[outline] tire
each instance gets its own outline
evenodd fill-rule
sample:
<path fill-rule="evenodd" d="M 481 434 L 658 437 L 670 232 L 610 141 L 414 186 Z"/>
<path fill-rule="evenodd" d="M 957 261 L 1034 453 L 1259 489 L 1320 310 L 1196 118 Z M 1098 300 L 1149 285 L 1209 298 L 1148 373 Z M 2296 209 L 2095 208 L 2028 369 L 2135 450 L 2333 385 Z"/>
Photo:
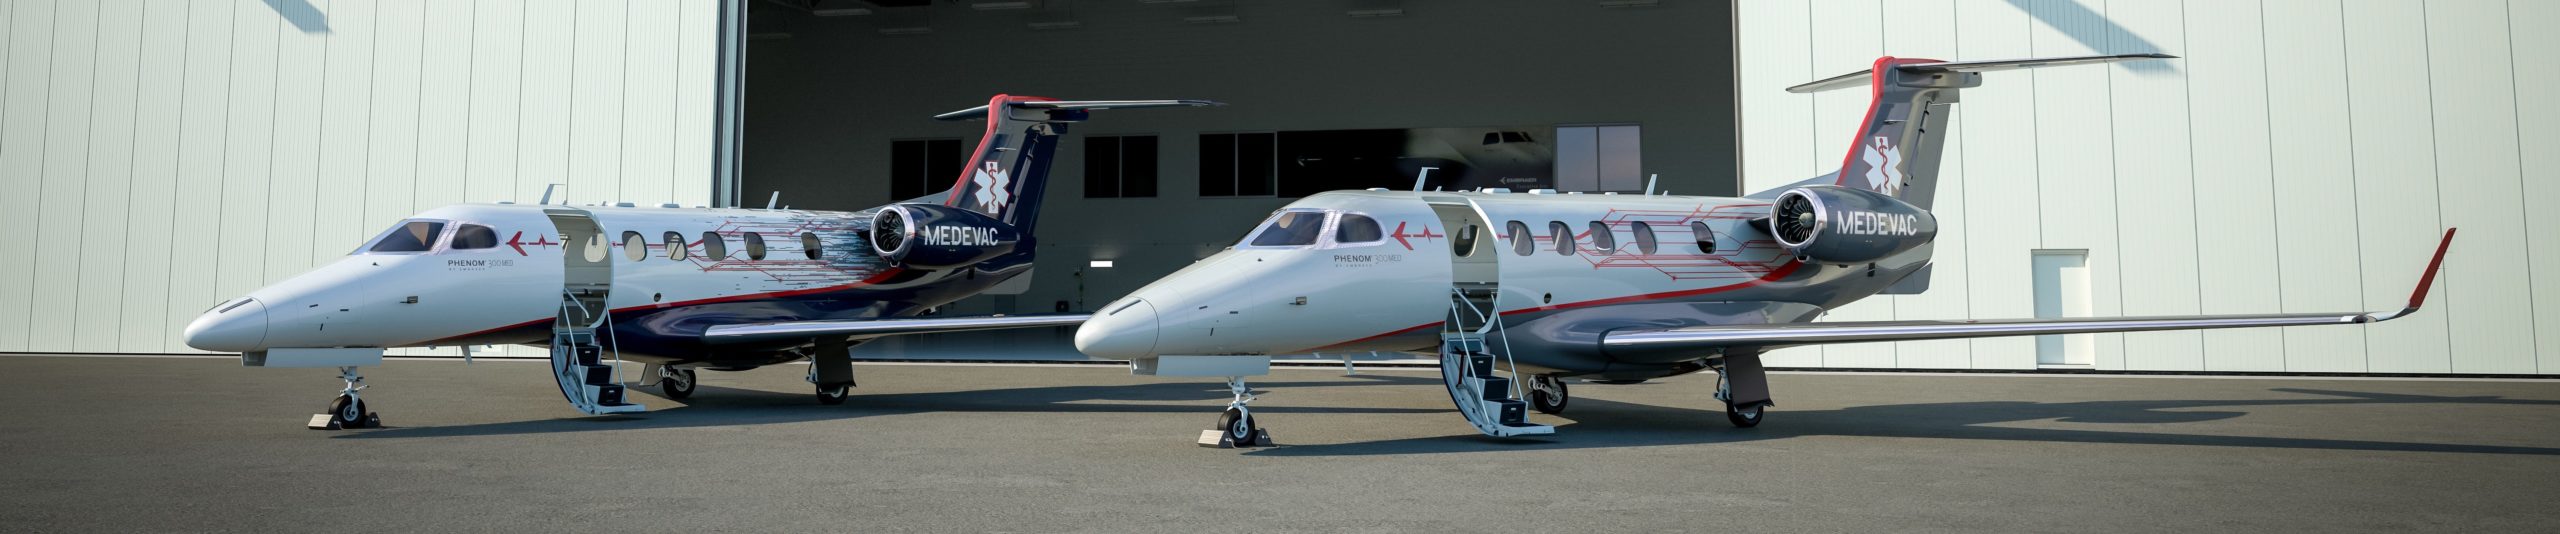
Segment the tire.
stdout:
<path fill-rule="evenodd" d="M 1732 405 L 1728 404 L 1726 412 L 1730 422 L 1738 428 L 1749 428 L 1756 427 L 1762 420 L 1765 415 L 1766 405 L 1755 405 L 1747 409 L 1739 409 Z"/>
<path fill-rule="evenodd" d="M 1222 415 L 1219 425 L 1219 430 L 1237 446 L 1250 446 L 1255 444 L 1256 431 L 1258 427 L 1250 414 L 1236 408 L 1230 407 Z"/>
<path fill-rule="evenodd" d="M 682 400 L 688 398 L 695 391 L 697 384 L 696 380 L 697 376 L 696 371 L 689 369 L 665 368 L 662 372 L 660 386 L 664 397 L 671 400 Z"/>
<path fill-rule="evenodd" d="M 1531 407 L 1541 414 L 1556 415 L 1565 411 L 1571 395 L 1565 383 L 1560 379 L 1544 376 L 1534 377 L 1531 392 Z M 1547 389 L 1552 389 L 1554 393 L 1550 394 Z"/>
<path fill-rule="evenodd" d="M 330 404 L 330 416 L 339 421 L 341 428 L 365 428 L 368 421 L 366 407 L 363 400 L 341 395 Z"/>
<path fill-rule="evenodd" d="M 842 385 L 834 386 L 818 386 L 817 391 L 817 398 L 821 404 L 831 406 L 844 404 L 849 396 L 850 386 Z"/>

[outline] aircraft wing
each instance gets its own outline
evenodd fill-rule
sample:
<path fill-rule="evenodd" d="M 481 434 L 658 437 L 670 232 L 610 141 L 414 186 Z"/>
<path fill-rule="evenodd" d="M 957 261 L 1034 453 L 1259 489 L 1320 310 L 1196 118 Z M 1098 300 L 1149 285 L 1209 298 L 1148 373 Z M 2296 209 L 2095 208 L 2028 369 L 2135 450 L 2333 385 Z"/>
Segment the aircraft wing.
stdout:
<path fill-rule="evenodd" d="M 905 335 L 984 330 L 1080 325 L 1090 318 L 1091 314 L 1057 314 L 1052 315 L 994 316 L 976 317 L 806 321 L 713 326 L 706 331 L 702 339 L 709 344 L 735 344 L 835 336 L 858 339 Z"/>
<path fill-rule="evenodd" d="M 1934 321 L 1893 321 L 1700 326 L 1651 329 L 1625 329 L 1609 331 L 1601 340 L 1602 350 L 1616 357 L 1670 353 L 1695 353 L 1705 350 L 1744 348 L 1759 349 L 1818 344 L 2042 335 L 2374 323 L 2404 317 L 2420 309 L 2455 233 L 2448 229 L 2405 307 L 2396 311 L 2242 315 Z"/>

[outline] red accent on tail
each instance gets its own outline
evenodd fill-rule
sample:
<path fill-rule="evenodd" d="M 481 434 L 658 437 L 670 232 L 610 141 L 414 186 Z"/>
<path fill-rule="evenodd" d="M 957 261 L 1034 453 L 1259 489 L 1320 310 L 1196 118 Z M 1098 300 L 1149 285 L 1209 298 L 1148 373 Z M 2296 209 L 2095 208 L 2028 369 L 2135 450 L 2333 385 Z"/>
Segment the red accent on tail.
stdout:
<path fill-rule="evenodd" d="M 2419 284 L 2411 296 L 2407 308 L 2415 309 L 2421 306 L 2433 283 L 2458 228 L 2448 228 L 2444 234 L 2438 248 L 2423 274 Z"/>
<path fill-rule="evenodd" d="M 945 202 L 946 206 L 961 207 L 973 174 L 990 155 L 991 146 L 1011 103 L 1022 102 L 1053 101 L 1057 99 L 1045 97 L 998 94 L 991 97 L 987 105 L 986 127 L 969 160 L 963 165 Z"/>
<path fill-rule="evenodd" d="M 1860 117 L 1860 121 L 1853 134 L 1853 141 L 1836 173 L 1835 184 L 1846 187 L 1869 188 L 1852 184 L 1848 170 L 1859 157 L 1861 149 L 1866 146 L 1869 133 L 1867 129 L 1875 123 L 1877 113 L 1881 111 L 1883 88 L 1892 75 L 1892 69 L 1902 64 L 1943 63 L 1942 60 L 1916 58 L 1899 58 L 1892 56 L 1881 56 L 1871 65 L 1870 80 L 1870 106 Z"/>

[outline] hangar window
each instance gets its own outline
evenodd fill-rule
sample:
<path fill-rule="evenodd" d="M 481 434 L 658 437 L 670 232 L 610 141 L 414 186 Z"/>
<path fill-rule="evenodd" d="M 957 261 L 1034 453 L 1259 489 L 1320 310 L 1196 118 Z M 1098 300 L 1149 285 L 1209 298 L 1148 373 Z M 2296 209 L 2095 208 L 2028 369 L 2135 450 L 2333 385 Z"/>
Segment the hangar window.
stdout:
<path fill-rule="evenodd" d="M 1593 249 L 1597 252 L 1604 255 L 1615 253 L 1617 247 L 1612 229 L 1605 222 L 1593 221 L 1588 224 L 1588 231 L 1591 237 Z"/>
<path fill-rule="evenodd" d="M 1511 245 L 1516 255 L 1527 256 L 1535 252 L 1534 236 L 1530 234 L 1530 229 L 1525 223 L 1515 220 L 1507 223 L 1506 228 Z"/>
<path fill-rule="evenodd" d="M 447 223 L 440 221 L 412 220 L 403 222 L 380 235 L 365 249 L 366 253 L 409 253 L 424 252 L 431 249 Z"/>
<path fill-rule="evenodd" d="M 1556 128 L 1553 146 L 1554 188 L 1563 191 L 1639 191 L 1647 186 L 1642 172 L 1641 127 L 1636 125 L 1611 125 L 1607 126 L 1568 126 Z"/>
<path fill-rule="evenodd" d="M 690 252 L 690 246 L 681 233 L 671 231 L 664 234 L 665 245 L 668 259 L 680 261 L 687 259 Z"/>
<path fill-rule="evenodd" d="M 892 141 L 890 164 L 891 195 L 893 199 L 913 199 L 942 191 L 957 180 L 968 159 L 960 139 L 914 139 Z"/>
<path fill-rule="evenodd" d="M 820 238 L 814 233 L 805 232 L 800 235 L 801 245 L 806 259 L 817 260 L 821 258 L 823 253 L 823 244 Z"/>
<path fill-rule="evenodd" d="M 643 235 L 635 231 L 625 231 L 622 239 L 627 259 L 636 262 L 644 260 L 649 256 L 648 243 Z"/>
<path fill-rule="evenodd" d="M 751 260 L 760 261 L 766 258 L 766 248 L 764 240 L 757 232 L 743 232 L 747 256 Z"/>
<path fill-rule="evenodd" d="M 1569 225 L 1560 221 L 1551 221 L 1549 229 L 1554 241 L 1554 250 L 1560 255 L 1573 255 L 1576 251 L 1577 240 Z"/>
<path fill-rule="evenodd" d="M 703 256 L 714 261 L 719 261 L 727 259 L 728 253 L 726 249 L 724 238 L 716 232 L 705 231 L 702 236 L 701 243 L 703 250 Z"/>
<path fill-rule="evenodd" d="M 1717 250 L 1717 242 L 1715 234 L 1705 223 L 1697 221 L 1692 221 L 1688 225 L 1701 252 L 1707 254 L 1714 254 Z"/>
<path fill-rule="evenodd" d="M 1249 242 L 1251 247 L 1280 247 L 1312 245 L 1320 237 L 1326 214 L 1314 211 L 1283 211 L 1275 215 L 1261 227 Z"/>
<path fill-rule="evenodd" d="M 1151 198 L 1157 196 L 1158 141 L 1155 136 L 1086 137 L 1084 170 L 1085 198 Z"/>
<path fill-rule="evenodd" d="M 474 250 L 495 248 L 499 243 L 494 230 L 486 226 L 471 224 L 463 224 L 458 226 L 448 249 L 457 250 Z"/>
<path fill-rule="evenodd" d="M 1278 173 L 1277 134 L 1272 132 L 1249 133 L 1201 134 L 1199 143 L 1200 195 L 1206 197 L 1249 196 L 1274 196 L 1276 189 L 1276 178 Z"/>
<path fill-rule="evenodd" d="M 1654 255 L 1657 250 L 1657 238 L 1651 226 L 1643 222 L 1632 222 L 1632 227 L 1637 253 L 1641 255 Z"/>
<path fill-rule="evenodd" d="M 1336 224 L 1334 241 L 1339 244 L 1367 243 L 1381 241 L 1384 236 L 1380 224 L 1369 216 L 1345 213 Z"/>

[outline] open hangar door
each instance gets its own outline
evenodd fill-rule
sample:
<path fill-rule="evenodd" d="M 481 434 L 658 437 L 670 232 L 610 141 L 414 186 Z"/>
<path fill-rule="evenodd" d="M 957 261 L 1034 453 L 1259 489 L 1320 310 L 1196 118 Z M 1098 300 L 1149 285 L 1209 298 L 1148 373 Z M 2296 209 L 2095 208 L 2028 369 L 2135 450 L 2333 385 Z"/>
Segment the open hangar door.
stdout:
<path fill-rule="evenodd" d="M 945 190 L 962 174 L 959 165 L 981 136 L 982 123 L 930 121 L 934 114 L 975 106 L 997 93 L 1075 99 L 1209 99 L 1229 104 L 1218 108 L 1115 112 L 1075 125 L 1057 152 L 1040 226 L 1038 267 L 1029 288 L 1019 294 L 979 296 L 938 310 L 946 315 L 1088 311 L 1220 249 L 1276 209 L 1315 191 L 1374 187 L 1411 188 L 1421 167 L 1434 167 L 1428 187 L 1641 191 L 1648 176 L 1660 175 L 1658 188 L 1683 194 L 1734 194 L 1737 182 L 1732 4 L 1719 0 L 1382 0 L 762 0 L 748 3 L 739 204 L 756 208 L 780 191 L 780 204 L 807 209 L 859 209 Z M 955 340 L 923 338 L 870 344 L 873 355 L 990 357 L 997 342 L 1014 358 L 1076 358 L 1064 330 Z"/>

